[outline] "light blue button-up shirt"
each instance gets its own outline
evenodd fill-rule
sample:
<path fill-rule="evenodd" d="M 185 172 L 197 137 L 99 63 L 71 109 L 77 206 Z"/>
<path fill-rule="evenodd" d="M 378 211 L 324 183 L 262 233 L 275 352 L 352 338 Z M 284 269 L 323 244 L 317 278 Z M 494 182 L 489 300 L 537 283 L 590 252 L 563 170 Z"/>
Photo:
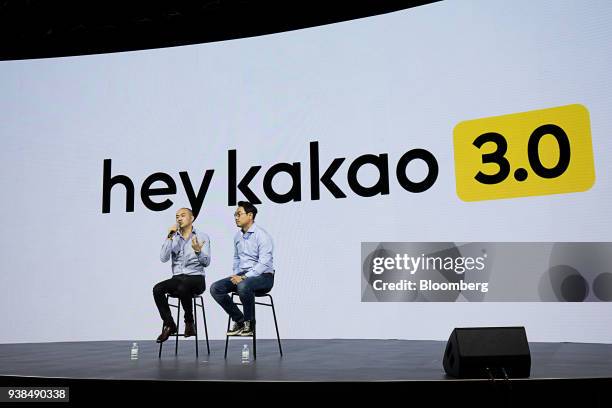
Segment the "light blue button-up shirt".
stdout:
<path fill-rule="evenodd" d="M 270 235 L 262 228 L 253 223 L 247 232 L 243 233 L 240 231 L 234 236 L 234 256 L 233 271 L 235 275 L 244 275 L 248 278 L 258 276 L 264 273 L 274 273 L 273 262 L 273 241 Z"/>
<path fill-rule="evenodd" d="M 172 257 L 172 271 L 173 275 L 185 274 L 186 275 L 205 275 L 205 269 L 210 263 L 211 255 L 210 239 L 208 235 L 202 232 L 197 232 L 195 226 L 187 240 L 185 240 L 178 230 L 171 239 L 166 239 L 161 248 L 160 260 L 165 263 Z M 195 235 L 200 243 L 204 243 L 200 253 L 196 254 L 191 245 L 191 240 Z"/>

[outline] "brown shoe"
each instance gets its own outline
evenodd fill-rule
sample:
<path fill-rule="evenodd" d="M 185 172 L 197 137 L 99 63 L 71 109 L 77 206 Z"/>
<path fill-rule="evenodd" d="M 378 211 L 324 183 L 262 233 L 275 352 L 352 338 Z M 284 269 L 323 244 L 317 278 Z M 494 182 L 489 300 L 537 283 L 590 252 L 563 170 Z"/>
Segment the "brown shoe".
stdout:
<path fill-rule="evenodd" d="M 164 326 L 162 331 L 160 335 L 158 337 L 156 341 L 159 343 L 165 342 L 172 334 L 176 334 L 177 331 L 176 326 Z"/>
<path fill-rule="evenodd" d="M 193 320 L 189 322 L 185 322 L 185 327 L 184 336 L 185 338 L 196 335 L 196 333 Z"/>

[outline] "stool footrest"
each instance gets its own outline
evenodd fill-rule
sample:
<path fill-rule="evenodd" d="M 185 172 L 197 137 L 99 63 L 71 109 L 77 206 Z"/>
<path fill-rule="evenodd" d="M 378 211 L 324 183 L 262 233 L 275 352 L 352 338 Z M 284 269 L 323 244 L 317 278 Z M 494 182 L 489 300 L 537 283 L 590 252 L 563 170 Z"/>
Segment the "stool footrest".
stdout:
<path fill-rule="evenodd" d="M 257 305 L 266 306 L 271 308 L 274 319 L 274 325 L 276 332 L 276 336 L 281 357 L 283 356 L 283 354 L 276 315 L 275 308 L 272 296 L 268 293 L 263 294 L 255 293 L 255 298 L 264 297 L 268 297 L 270 302 L 269 303 L 254 301 L 254 306 Z M 234 334 L 231 335 L 226 333 L 225 349 L 224 356 L 227 359 L 228 346 L 230 337 L 243 337 L 251 340 L 253 344 L 253 357 L 255 361 L 257 357 L 256 348 L 256 342 L 257 336 L 255 331 L 256 327 L 252 326 L 253 333 L 249 335 L 242 335 L 242 333 Z M 231 295 L 231 301 L 237 306 L 242 306 L 244 311 L 244 305 L 239 301 L 235 303 L 234 298 L 238 294 L 234 292 Z M 229 332 L 231 321 L 231 316 L 228 316 L 227 329 Z M 255 314 L 253 314 L 253 318 L 255 319 Z"/>

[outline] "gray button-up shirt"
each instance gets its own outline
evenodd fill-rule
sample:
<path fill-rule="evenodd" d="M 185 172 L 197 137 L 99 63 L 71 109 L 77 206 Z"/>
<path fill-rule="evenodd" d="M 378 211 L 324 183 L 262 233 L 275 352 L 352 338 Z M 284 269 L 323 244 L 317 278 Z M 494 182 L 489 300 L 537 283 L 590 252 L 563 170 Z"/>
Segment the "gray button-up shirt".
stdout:
<path fill-rule="evenodd" d="M 271 236 L 262 228 L 254 224 L 244 234 L 240 231 L 234 236 L 234 255 L 233 272 L 237 275 L 244 275 L 248 278 L 258 276 L 264 273 L 274 273 L 273 260 L 273 252 L 274 246 Z"/>
<path fill-rule="evenodd" d="M 186 275 L 205 275 L 205 269 L 210 263 L 211 258 L 210 254 L 211 252 L 210 239 L 208 235 L 202 232 L 197 232 L 194 226 L 192 232 L 186 241 L 178 230 L 171 239 L 166 239 L 162 246 L 160 257 L 161 262 L 166 262 L 172 257 L 172 271 L 173 275 L 185 274 Z M 198 242 L 204 244 L 200 253 L 196 254 L 191 245 L 191 240 L 196 235 Z"/>

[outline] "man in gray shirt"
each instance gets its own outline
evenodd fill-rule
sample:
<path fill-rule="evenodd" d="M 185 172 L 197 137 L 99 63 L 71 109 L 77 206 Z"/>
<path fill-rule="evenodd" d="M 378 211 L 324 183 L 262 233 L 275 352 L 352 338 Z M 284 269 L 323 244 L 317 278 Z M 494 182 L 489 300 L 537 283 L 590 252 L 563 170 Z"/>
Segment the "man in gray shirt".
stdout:
<path fill-rule="evenodd" d="M 188 208 L 180 208 L 176 214 L 176 224 L 169 228 L 169 232 L 161 250 L 160 259 L 164 263 L 172 258 L 172 278 L 158 283 L 153 288 L 154 299 L 164 324 L 162 332 L 157 339 L 158 343 L 166 341 L 171 334 L 176 334 L 177 328 L 172 317 L 166 294 L 178 297 L 184 309 L 185 331 L 185 338 L 195 334 L 192 305 L 193 296 L 203 293 L 205 289 L 205 269 L 210 263 L 210 240 L 207 234 L 196 230 L 193 226 L 194 217 L 192 211 Z"/>
<path fill-rule="evenodd" d="M 255 223 L 257 208 L 250 202 L 240 201 L 234 215 L 236 226 L 240 228 L 234 238 L 234 251 L 233 274 L 229 277 L 216 281 L 211 287 L 211 295 L 215 300 L 228 314 L 234 322 L 233 328 L 228 331 L 227 335 L 253 336 L 255 325 L 255 293 L 268 293 L 273 288 L 275 272 L 273 264 L 273 254 L 274 246 L 272 238 L 268 232 Z M 243 306 L 243 312 L 237 307 L 228 294 L 233 292 L 237 293 Z"/>

